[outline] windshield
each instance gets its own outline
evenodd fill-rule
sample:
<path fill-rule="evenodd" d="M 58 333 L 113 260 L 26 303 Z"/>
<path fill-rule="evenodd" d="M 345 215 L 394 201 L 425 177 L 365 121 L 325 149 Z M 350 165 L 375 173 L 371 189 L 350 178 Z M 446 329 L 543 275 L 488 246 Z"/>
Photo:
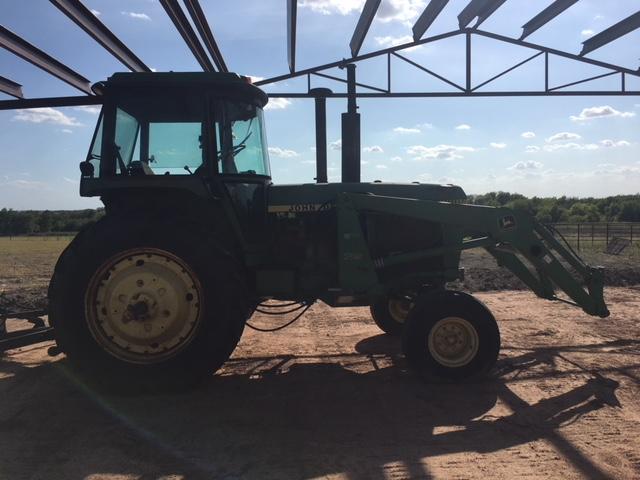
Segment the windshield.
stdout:
<path fill-rule="evenodd" d="M 268 153 L 264 131 L 263 111 L 259 108 L 245 103 L 231 102 L 224 102 L 220 117 L 216 123 L 216 137 L 218 148 L 218 172 L 226 174 L 253 174 L 270 176 Z"/>
<path fill-rule="evenodd" d="M 207 102 L 200 96 L 168 94 L 149 96 L 128 97 L 118 101 L 115 110 L 115 129 L 112 142 L 104 141 L 106 148 L 102 148 L 102 127 L 93 142 L 90 152 L 90 158 L 98 159 L 101 149 L 110 162 L 111 168 L 105 171 L 118 175 L 206 175 L 212 173 L 270 176 L 262 109 L 244 102 L 213 101 L 210 115 L 206 110 Z"/>

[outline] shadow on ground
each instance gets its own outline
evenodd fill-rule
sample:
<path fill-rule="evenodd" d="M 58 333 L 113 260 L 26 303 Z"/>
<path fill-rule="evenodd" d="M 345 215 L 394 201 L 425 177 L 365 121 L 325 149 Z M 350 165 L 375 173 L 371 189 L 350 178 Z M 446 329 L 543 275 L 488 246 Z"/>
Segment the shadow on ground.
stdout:
<path fill-rule="evenodd" d="M 548 363 L 549 350 L 500 361 L 498 378 L 488 382 L 462 385 L 429 385 L 407 372 L 395 341 L 376 335 L 357 344 L 355 354 L 325 357 L 234 358 L 223 374 L 213 377 L 198 390 L 187 394 L 132 397 L 110 396 L 91 391 L 74 377 L 63 360 L 30 368 L 8 356 L 0 362 L 0 393 L 3 405 L 0 411 L 0 478 L 51 478 L 82 479 L 99 474 L 130 475 L 147 480 L 169 475 L 182 475 L 186 478 L 300 479 L 342 473 L 349 479 L 381 479 L 391 477 L 394 469 L 411 478 L 430 478 L 422 459 L 461 452 L 492 452 L 544 438 L 549 439 L 573 466 L 589 478 L 610 478 L 557 432 L 558 427 L 605 406 L 619 406 L 616 396 L 617 382 L 595 373 L 580 386 L 530 405 L 516 395 L 504 376 L 535 362 Z M 499 398 L 513 413 L 488 414 Z M 358 373 L 358 366 L 370 362 L 366 373 Z"/>

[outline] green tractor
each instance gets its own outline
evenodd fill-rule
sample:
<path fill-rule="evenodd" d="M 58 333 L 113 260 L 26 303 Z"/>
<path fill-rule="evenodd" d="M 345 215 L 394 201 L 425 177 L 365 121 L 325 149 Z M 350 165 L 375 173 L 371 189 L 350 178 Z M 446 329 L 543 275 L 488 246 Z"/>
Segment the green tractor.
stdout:
<path fill-rule="evenodd" d="M 388 334 L 402 335 L 404 353 L 410 365 L 423 374 L 447 380 L 462 380 L 487 374 L 496 361 L 500 346 L 499 328 L 491 312 L 470 294 L 445 289 L 448 282 L 461 278 L 460 255 L 462 249 L 483 247 L 527 284 L 541 298 L 556 299 L 556 286 L 587 313 L 604 317 L 609 314 L 603 299 L 603 269 L 588 267 L 547 229 L 523 212 L 464 204 L 466 196 L 460 187 L 449 185 L 343 182 L 275 186 L 271 180 L 262 109 L 268 101 L 266 94 L 239 75 L 223 73 L 118 73 L 93 88 L 103 96 L 103 106 L 87 159 L 81 163 L 81 196 L 100 196 L 107 214 L 98 222 L 82 230 L 59 258 L 49 289 L 50 318 L 59 350 L 64 351 L 73 365 L 94 379 L 122 385 L 189 386 L 220 368 L 233 352 L 252 313 L 270 299 L 304 307 L 319 299 L 332 307 L 369 306 L 375 323 Z"/>

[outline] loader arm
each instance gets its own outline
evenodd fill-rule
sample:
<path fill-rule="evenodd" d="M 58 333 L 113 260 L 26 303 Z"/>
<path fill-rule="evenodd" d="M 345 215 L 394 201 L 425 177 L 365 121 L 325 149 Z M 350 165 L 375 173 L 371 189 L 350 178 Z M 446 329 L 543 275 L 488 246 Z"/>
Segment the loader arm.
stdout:
<path fill-rule="evenodd" d="M 592 267 L 584 263 L 573 250 L 559 242 L 547 228 L 538 222 L 528 213 L 505 208 L 360 194 L 344 193 L 338 200 L 339 229 L 343 230 L 353 223 L 358 212 L 377 212 L 403 216 L 457 226 L 480 236 L 462 241 L 456 245 L 396 254 L 383 258 L 371 259 L 372 267 L 376 268 L 413 261 L 435 255 L 440 255 L 447 251 L 483 247 L 497 260 L 498 264 L 507 268 L 521 280 L 540 298 L 568 302 L 556 296 L 555 287 L 559 288 L 572 300 L 572 304 L 580 307 L 590 315 L 605 317 L 610 315 L 603 298 L 604 273 L 602 267 Z M 344 262 L 357 257 L 347 255 L 340 260 Z M 356 248 L 361 248 L 362 242 L 352 242 Z"/>

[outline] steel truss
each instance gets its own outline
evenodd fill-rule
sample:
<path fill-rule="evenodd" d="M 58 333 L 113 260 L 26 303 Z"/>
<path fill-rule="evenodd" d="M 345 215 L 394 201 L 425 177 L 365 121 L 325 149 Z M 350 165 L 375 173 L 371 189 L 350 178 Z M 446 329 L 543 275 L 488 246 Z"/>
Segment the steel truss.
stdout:
<path fill-rule="evenodd" d="M 267 79 L 255 83 L 260 87 L 299 77 L 307 77 L 307 89 L 303 92 L 272 92 L 269 97 L 296 98 L 314 98 L 312 79 L 316 77 L 323 78 L 346 84 L 346 79 L 325 73 L 329 70 L 375 58 L 386 58 L 387 67 L 386 71 L 385 88 L 358 82 L 356 96 L 360 98 L 395 98 L 444 97 L 460 97 L 563 96 L 623 96 L 640 95 L 640 90 L 629 90 L 626 84 L 627 76 L 640 77 L 640 70 L 634 70 L 535 44 L 472 28 L 465 28 L 389 48 Z M 424 65 L 411 60 L 400 52 L 418 46 L 433 43 L 457 36 L 465 36 L 465 85 L 460 85 Z M 473 36 L 485 37 L 507 44 L 515 45 L 532 50 L 534 54 L 480 83 L 474 84 L 472 80 Z M 539 57 L 544 57 L 544 67 L 539 77 L 544 80 L 544 87 L 539 90 L 523 90 L 509 91 L 483 90 L 491 83 Z M 395 62 L 404 62 L 452 87 L 450 91 L 418 91 L 408 92 L 394 90 L 392 85 L 393 67 Z M 604 73 L 561 85 L 550 85 L 550 57 L 558 57 L 609 70 Z M 612 90 L 569 90 L 570 86 L 582 85 L 609 76 L 619 76 L 619 88 Z M 326 93 L 327 98 L 344 98 L 348 96 L 347 92 Z"/>

